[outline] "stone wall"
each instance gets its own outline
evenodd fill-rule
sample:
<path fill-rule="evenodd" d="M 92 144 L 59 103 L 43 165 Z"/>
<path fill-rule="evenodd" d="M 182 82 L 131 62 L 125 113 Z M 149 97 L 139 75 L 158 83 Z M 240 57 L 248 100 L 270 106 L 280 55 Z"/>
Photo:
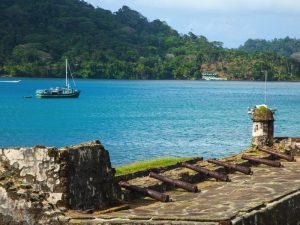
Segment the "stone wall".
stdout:
<path fill-rule="evenodd" d="M 0 224 L 53 224 L 59 224 L 64 223 L 58 220 L 67 209 L 82 210 L 97 210 L 106 208 L 115 204 L 120 191 L 114 181 L 115 170 L 111 166 L 109 154 L 104 148 L 99 141 L 95 141 L 74 146 L 66 147 L 61 149 L 38 146 L 31 148 L 14 148 L 0 149 Z"/>
<path fill-rule="evenodd" d="M 119 192 L 118 187 L 119 186 L 114 184 L 114 179 L 115 171 L 111 166 L 109 155 L 109 153 L 98 143 L 91 145 L 80 145 L 71 147 L 62 151 L 64 168 L 62 172 L 67 182 L 67 187 L 65 199 L 67 200 L 66 205 L 71 209 L 83 210 L 94 209 L 102 209 L 115 204 Z"/>
<path fill-rule="evenodd" d="M 278 148 L 284 149 L 287 153 L 292 155 L 295 156 L 300 156 L 300 138 L 294 137 L 277 137 L 274 139 L 275 145 Z"/>
<path fill-rule="evenodd" d="M 255 210 L 250 213 L 246 213 L 244 216 L 236 218 L 232 223 L 232 225 L 282 225 L 286 224 L 293 225 L 300 225 L 300 192 L 298 191 L 295 193 L 287 196 L 279 200 L 266 204 L 263 208 Z"/>
<path fill-rule="evenodd" d="M 252 133 L 252 144 L 260 147 L 265 146 L 270 146 L 273 144 L 274 130 L 274 114 L 272 110 L 264 106 L 259 106 L 261 107 L 256 107 L 252 113 L 253 126 Z"/>
<path fill-rule="evenodd" d="M 271 146 L 273 143 L 274 130 L 274 126 L 273 121 L 267 121 L 265 122 L 253 122 L 252 140 L 252 144 L 261 147 L 268 145 L 266 146 Z"/>

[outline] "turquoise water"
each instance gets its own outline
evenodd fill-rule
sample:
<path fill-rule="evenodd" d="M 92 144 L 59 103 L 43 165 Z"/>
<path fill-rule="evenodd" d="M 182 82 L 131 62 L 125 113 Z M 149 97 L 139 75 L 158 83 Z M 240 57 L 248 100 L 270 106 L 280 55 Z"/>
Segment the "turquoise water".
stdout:
<path fill-rule="evenodd" d="M 40 144 L 51 146 L 62 146 L 75 144 L 90 140 L 99 139 L 110 152 L 113 165 L 124 164 L 138 160 L 144 160 L 166 156 L 193 156 L 218 157 L 237 152 L 250 145 L 251 131 L 251 121 L 247 113 L 247 107 L 263 103 L 264 82 L 241 82 L 173 81 L 123 81 L 101 80 L 78 80 L 77 85 L 82 92 L 79 99 L 25 99 L 24 96 L 33 96 L 36 89 L 52 87 L 63 85 L 64 79 L 23 79 L 20 83 L 0 83 L 0 147 L 17 146 L 29 146 Z M 268 104 L 279 109 L 276 115 L 275 132 L 277 136 L 300 136 L 300 83 L 269 82 L 268 87 Z"/>

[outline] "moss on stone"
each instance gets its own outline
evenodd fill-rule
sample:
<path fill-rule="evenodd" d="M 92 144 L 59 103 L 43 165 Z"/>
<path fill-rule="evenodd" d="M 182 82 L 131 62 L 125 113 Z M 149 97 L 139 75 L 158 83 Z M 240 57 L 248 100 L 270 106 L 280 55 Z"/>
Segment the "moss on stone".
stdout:
<path fill-rule="evenodd" d="M 36 145 L 32 148 L 37 149 L 45 149 L 47 147 L 43 145 Z"/>
<path fill-rule="evenodd" d="M 55 148 L 49 148 L 48 151 L 48 156 L 50 157 L 54 157 L 55 159 L 58 155 L 58 150 Z"/>
<path fill-rule="evenodd" d="M 257 109 L 262 113 L 266 112 L 268 108 L 266 106 L 262 105 L 261 107 L 260 105 Z"/>
<path fill-rule="evenodd" d="M 253 113 L 253 121 L 256 122 L 270 121 L 274 121 L 273 112 L 269 109 L 263 106 L 259 106 L 261 107 L 255 109 Z"/>

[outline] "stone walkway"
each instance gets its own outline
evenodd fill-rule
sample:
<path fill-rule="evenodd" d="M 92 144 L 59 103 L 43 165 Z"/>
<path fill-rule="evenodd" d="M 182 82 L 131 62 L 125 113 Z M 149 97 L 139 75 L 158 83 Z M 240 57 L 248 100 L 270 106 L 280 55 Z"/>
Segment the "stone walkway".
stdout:
<path fill-rule="evenodd" d="M 169 194 L 173 201 L 168 203 L 163 203 L 147 199 L 129 205 L 130 209 L 127 209 L 116 212 L 101 214 L 97 213 L 86 215 L 69 214 L 72 218 L 70 223 L 99 224 L 200 224 L 204 225 L 225 224 L 230 224 L 229 222 L 240 216 L 251 211 L 265 207 L 267 204 L 275 201 L 299 191 L 300 187 L 300 158 L 295 162 L 283 162 L 284 167 L 280 168 L 275 168 L 263 165 L 252 167 L 254 174 L 251 176 L 238 173 L 230 174 L 231 182 L 227 183 L 223 182 L 207 181 L 199 183 L 198 188 L 202 191 L 198 193 L 189 193 L 179 189 L 166 193 Z"/>

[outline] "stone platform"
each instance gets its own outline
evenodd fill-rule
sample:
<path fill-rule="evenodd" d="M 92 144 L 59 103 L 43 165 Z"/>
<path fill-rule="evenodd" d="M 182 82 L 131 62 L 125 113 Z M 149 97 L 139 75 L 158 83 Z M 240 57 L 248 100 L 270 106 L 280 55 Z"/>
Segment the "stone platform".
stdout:
<path fill-rule="evenodd" d="M 217 182 L 212 179 L 197 184 L 201 192 L 197 193 L 189 193 L 179 189 L 168 192 L 165 192 L 172 198 L 172 202 L 166 203 L 159 202 L 146 198 L 132 202 L 119 208 L 104 212 L 95 212 L 92 214 L 84 214 L 70 211 L 66 214 L 69 218 L 69 224 L 159 224 L 188 224 L 211 225 L 224 225 L 231 224 L 242 225 L 263 224 L 282 225 L 287 224 L 296 225 L 300 225 L 300 158 L 295 162 L 281 162 L 285 167 L 277 168 L 261 165 L 252 167 L 254 175 L 246 175 L 239 173 L 234 173 L 230 174 L 231 182 Z"/>

